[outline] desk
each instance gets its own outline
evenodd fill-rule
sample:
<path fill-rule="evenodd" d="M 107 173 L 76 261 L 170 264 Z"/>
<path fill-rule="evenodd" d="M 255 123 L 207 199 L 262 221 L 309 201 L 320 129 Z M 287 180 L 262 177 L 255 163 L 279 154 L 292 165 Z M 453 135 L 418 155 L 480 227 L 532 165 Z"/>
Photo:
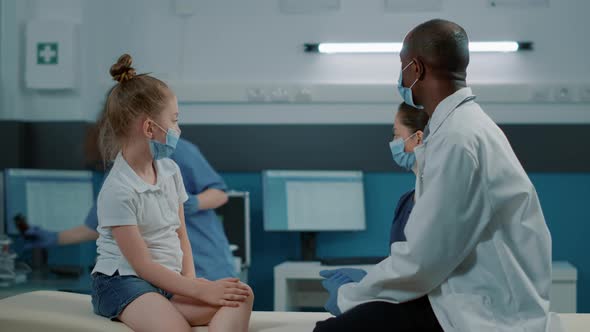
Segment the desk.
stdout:
<path fill-rule="evenodd" d="M 88 273 L 84 273 L 79 277 L 67 277 L 59 276 L 55 274 L 47 272 L 39 272 L 37 271 L 30 274 L 29 278 L 26 282 L 6 287 L 0 287 L 0 299 L 24 293 L 41 290 L 58 290 L 85 293 L 89 294 L 91 289 L 91 280 Z"/>
<path fill-rule="evenodd" d="M 368 269 L 372 265 L 348 266 L 326 266 L 322 265 L 318 262 L 284 262 L 274 267 L 274 311 L 296 311 L 301 307 L 315 307 L 320 308 L 324 305 L 328 298 L 328 294 L 321 285 L 321 281 L 323 278 L 319 276 L 319 271 L 326 269 L 334 269 L 343 267 Z M 577 272 L 576 268 L 567 262 L 553 262 L 553 273 L 550 294 L 551 301 L 550 310 L 555 312 L 564 313 L 576 313 L 576 292 Z"/>

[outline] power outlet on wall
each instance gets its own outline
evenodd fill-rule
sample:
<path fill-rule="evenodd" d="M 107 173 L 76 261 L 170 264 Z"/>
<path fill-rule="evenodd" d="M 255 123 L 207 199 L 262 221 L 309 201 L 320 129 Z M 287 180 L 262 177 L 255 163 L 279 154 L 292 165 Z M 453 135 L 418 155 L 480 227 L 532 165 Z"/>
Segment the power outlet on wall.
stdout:
<path fill-rule="evenodd" d="M 564 102 L 572 102 L 573 100 L 573 92 L 571 88 L 566 86 L 559 86 L 554 89 L 554 97 L 555 101 Z"/>
<path fill-rule="evenodd" d="M 289 93 L 286 89 L 279 87 L 277 87 L 272 90 L 270 94 L 270 100 L 271 102 L 280 103 L 285 103 L 289 102 L 290 98 Z"/>
<path fill-rule="evenodd" d="M 534 87 L 531 93 L 531 101 L 540 102 L 548 102 L 552 100 L 552 91 L 550 87 Z"/>
<path fill-rule="evenodd" d="M 266 94 L 264 90 L 260 88 L 250 88 L 246 91 L 246 95 L 248 102 L 252 102 L 254 103 L 261 102 L 265 102 L 267 98 Z"/>
<path fill-rule="evenodd" d="M 590 86 L 581 86 L 579 92 L 579 100 L 583 102 L 590 102 Z"/>
<path fill-rule="evenodd" d="M 294 97 L 294 101 L 296 102 L 307 103 L 312 101 L 312 95 L 310 90 L 306 88 L 302 88 L 297 91 Z"/>

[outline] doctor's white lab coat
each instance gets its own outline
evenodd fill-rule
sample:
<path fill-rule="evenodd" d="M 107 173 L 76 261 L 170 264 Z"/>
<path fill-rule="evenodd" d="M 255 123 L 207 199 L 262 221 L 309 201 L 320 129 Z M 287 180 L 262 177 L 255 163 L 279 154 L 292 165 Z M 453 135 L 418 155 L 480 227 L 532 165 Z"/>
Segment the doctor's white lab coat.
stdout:
<path fill-rule="evenodd" d="M 405 302 L 427 295 L 439 322 L 445 331 L 457 331 L 496 332 L 545 331 L 549 329 L 549 290 L 551 282 L 551 240 L 536 192 L 505 136 L 495 123 L 486 115 L 475 101 L 470 88 L 463 88 L 441 102 L 437 107 L 429 123 L 424 143 L 415 150 L 418 167 L 416 186 L 416 203 L 405 229 L 407 241 L 392 243 L 390 256 L 372 268 L 360 283 L 345 284 L 338 291 L 338 307 L 344 312 L 360 304 L 374 301 Z M 392 320 L 392 328 L 397 324 Z"/>

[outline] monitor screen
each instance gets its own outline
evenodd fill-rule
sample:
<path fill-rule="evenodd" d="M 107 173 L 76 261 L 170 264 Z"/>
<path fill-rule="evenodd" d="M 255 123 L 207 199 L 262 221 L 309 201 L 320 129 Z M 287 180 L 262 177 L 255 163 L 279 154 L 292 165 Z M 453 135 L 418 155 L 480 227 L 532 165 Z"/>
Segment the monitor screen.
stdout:
<path fill-rule="evenodd" d="M 243 266 L 248 267 L 250 264 L 250 208 L 249 193 L 240 191 L 228 191 L 228 202 L 222 206 L 218 207 L 215 211 L 222 223 L 229 243 L 238 246 L 233 255 L 241 257 Z"/>
<path fill-rule="evenodd" d="M 283 171 L 269 170 L 263 172 L 263 202 L 264 230 L 269 231 L 304 231 L 308 232 L 323 231 L 357 231 L 366 229 L 363 175 L 361 171 Z"/>
<path fill-rule="evenodd" d="M 60 231 L 82 225 L 88 212 L 93 204 L 93 188 L 92 173 L 88 171 L 32 170 L 28 169 L 7 169 L 5 173 L 5 221 L 7 233 L 11 235 L 19 235 L 15 222 L 15 217 L 19 215 L 23 216 L 29 226 L 35 225 L 51 231 Z"/>

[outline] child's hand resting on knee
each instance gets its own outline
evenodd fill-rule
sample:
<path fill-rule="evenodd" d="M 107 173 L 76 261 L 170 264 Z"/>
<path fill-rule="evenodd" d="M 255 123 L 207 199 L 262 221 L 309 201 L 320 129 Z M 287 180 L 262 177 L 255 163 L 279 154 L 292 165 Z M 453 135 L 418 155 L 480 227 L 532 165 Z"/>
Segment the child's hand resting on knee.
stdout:
<path fill-rule="evenodd" d="M 195 296 L 200 300 L 215 306 L 239 307 L 240 303 L 245 301 L 250 295 L 249 287 L 241 282 L 238 278 L 226 278 L 215 281 L 210 281 L 203 279 L 195 279 L 199 282 L 197 291 L 199 295 Z"/>

